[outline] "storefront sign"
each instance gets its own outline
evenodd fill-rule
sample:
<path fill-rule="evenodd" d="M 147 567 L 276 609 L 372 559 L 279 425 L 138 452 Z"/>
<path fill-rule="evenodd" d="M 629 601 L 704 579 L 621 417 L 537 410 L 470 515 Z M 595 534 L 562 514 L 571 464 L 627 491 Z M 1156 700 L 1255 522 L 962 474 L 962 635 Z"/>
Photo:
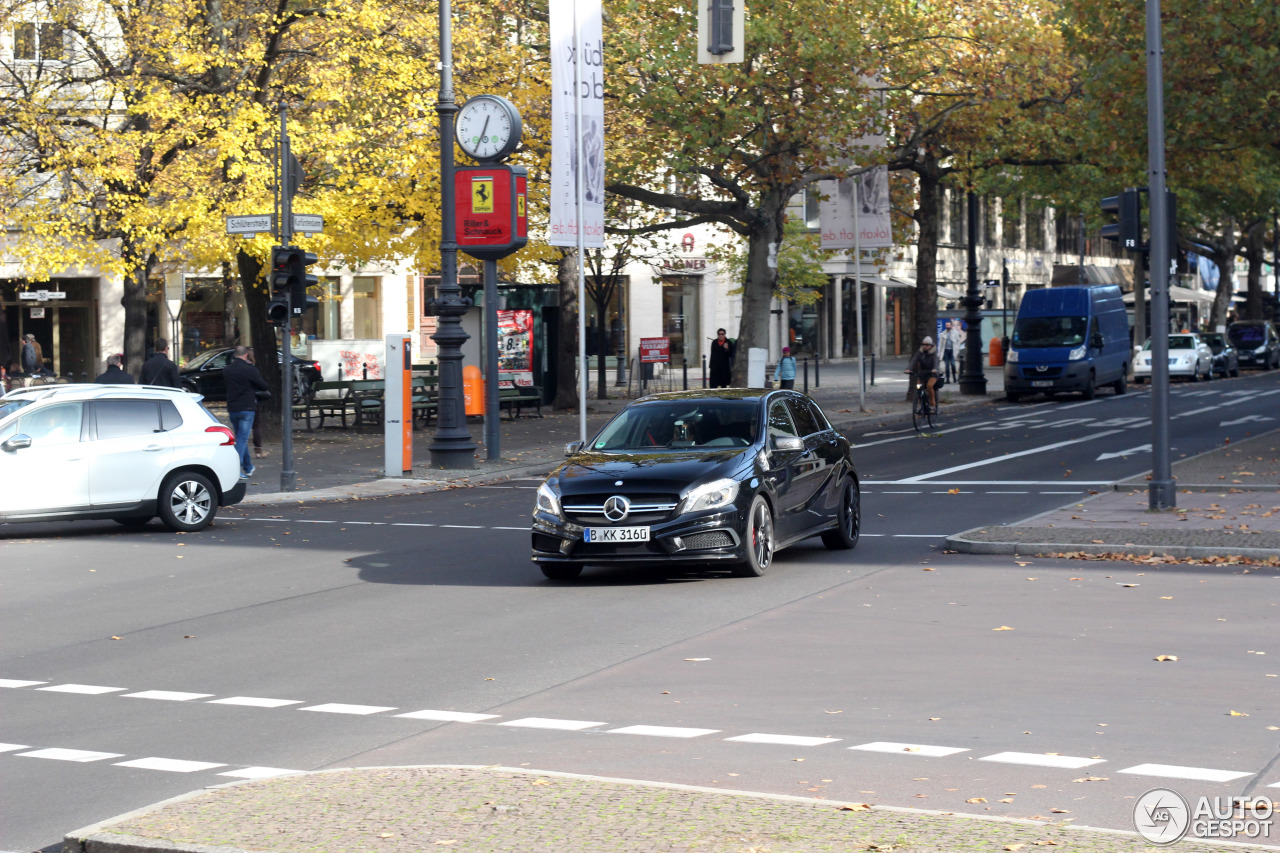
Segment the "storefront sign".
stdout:
<path fill-rule="evenodd" d="M 708 262 L 704 259 L 695 259 L 673 258 L 664 260 L 661 263 L 663 269 L 679 270 L 705 270 Z"/>
<path fill-rule="evenodd" d="M 640 338 L 640 363 L 670 363 L 670 339 L 665 337 L 657 338 Z"/>

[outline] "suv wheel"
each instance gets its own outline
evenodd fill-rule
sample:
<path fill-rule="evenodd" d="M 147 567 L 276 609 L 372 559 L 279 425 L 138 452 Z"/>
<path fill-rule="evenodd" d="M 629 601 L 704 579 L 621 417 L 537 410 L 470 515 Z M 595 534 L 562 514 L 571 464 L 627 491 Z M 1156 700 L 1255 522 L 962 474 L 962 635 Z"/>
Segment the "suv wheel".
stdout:
<path fill-rule="evenodd" d="M 193 532 L 201 530 L 211 523 L 216 513 L 218 502 L 217 492 L 207 477 L 196 472 L 185 471 L 175 473 L 166 478 L 159 492 L 157 506 L 162 521 L 172 530 L 178 532 Z"/>

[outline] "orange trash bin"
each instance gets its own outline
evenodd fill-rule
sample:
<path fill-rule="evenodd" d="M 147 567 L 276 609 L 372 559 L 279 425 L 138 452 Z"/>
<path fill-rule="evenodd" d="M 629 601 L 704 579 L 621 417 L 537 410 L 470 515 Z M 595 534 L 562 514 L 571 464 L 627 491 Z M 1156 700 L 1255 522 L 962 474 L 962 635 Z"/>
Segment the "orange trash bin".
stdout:
<path fill-rule="evenodd" d="M 1004 356 L 1002 342 L 999 337 L 993 337 L 989 343 L 989 365 L 992 367 L 1000 367 L 1004 365 Z"/>
<path fill-rule="evenodd" d="M 477 365 L 465 365 L 462 372 L 465 416 L 485 415 L 484 384 L 482 373 Z"/>

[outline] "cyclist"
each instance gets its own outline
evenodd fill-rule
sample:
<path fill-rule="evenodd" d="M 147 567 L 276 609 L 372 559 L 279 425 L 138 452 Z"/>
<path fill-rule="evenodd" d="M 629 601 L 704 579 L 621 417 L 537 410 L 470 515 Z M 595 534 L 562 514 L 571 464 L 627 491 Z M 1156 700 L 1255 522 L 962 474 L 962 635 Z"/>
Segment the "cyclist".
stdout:
<path fill-rule="evenodd" d="M 927 389 L 930 409 L 936 411 L 936 395 L 935 386 L 938 380 L 938 363 L 933 340 L 930 336 L 926 336 L 922 341 L 920 349 L 913 354 L 906 372 L 912 376 L 914 386 L 924 385 Z"/>

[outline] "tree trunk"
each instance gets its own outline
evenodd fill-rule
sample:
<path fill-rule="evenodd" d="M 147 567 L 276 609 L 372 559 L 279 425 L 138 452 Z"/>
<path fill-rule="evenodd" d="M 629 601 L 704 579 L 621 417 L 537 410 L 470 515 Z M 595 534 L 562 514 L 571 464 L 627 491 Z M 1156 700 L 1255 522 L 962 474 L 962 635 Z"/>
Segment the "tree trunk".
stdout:
<path fill-rule="evenodd" d="M 577 354 L 578 262 L 576 250 L 564 249 L 558 264 L 557 272 L 559 287 L 559 339 L 558 350 L 555 354 L 557 369 L 557 385 L 553 408 L 574 410 L 578 408 Z"/>
<path fill-rule="evenodd" d="M 936 271 L 938 247 L 939 214 L 938 203 L 941 178 L 938 161 L 930 151 L 916 171 L 918 178 L 918 205 L 914 218 L 919 227 L 917 245 L 916 284 L 913 295 L 913 310 L 914 316 L 911 352 L 918 352 L 924 337 L 935 335 L 937 324 L 937 286 Z M 905 399 L 910 399 L 912 388 L 908 382 Z"/>
<path fill-rule="evenodd" d="M 256 257 L 237 252 L 237 267 L 249 321 L 248 329 L 241 328 L 239 343 L 253 348 L 256 365 L 272 392 L 272 399 L 259 408 L 255 420 L 261 424 L 264 440 L 278 441 L 282 433 L 282 376 L 275 327 L 267 321 L 266 305 L 270 297 L 263 274 L 263 263 Z"/>
<path fill-rule="evenodd" d="M 1209 256 L 1217 266 L 1219 271 L 1218 289 L 1211 310 L 1210 328 L 1215 330 L 1226 325 L 1228 312 L 1231 308 L 1234 289 L 1234 260 L 1238 244 L 1234 219 L 1228 219 L 1219 238 L 1211 243 L 1213 251 Z"/>
<path fill-rule="evenodd" d="M 1246 300 L 1243 306 L 1242 319 L 1257 320 L 1266 320 L 1262 279 L 1262 270 L 1265 253 L 1265 221 L 1259 220 L 1251 225 L 1246 233 L 1243 254 L 1248 263 L 1246 278 L 1247 282 Z"/>
<path fill-rule="evenodd" d="M 786 199 L 782 193 L 772 193 L 762 199 L 759 217 L 748 237 L 746 279 L 743 289 L 742 314 L 737 338 L 730 384 L 735 387 L 748 387 L 747 377 L 748 355 L 751 348 L 768 348 L 770 308 L 778 278 L 778 254 L 784 230 Z"/>
<path fill-rule="evenodd" d="M 124 277 L 121 304 L 124 310 L 124 346 L 125 364 L 131 373 L 137 375 L 146 359 L 147 309 L 146 295 L 149 273 L 155 263 L 154 254 L 142 259 L 134 255 L 135 247 L 130 243 L 122 241 L 121 249 L 122 255 L 130 260 L 129 273 Z"/>
<path fill-rule="evenodd" d="M 606 306 L 597 300 L 596 336 L 597 380 L 597 399 L 602 400 L 608 399 L 606 374 L 607 360 L 607 354 L 605 344 L 606 321 L 605 316 Z"/>

